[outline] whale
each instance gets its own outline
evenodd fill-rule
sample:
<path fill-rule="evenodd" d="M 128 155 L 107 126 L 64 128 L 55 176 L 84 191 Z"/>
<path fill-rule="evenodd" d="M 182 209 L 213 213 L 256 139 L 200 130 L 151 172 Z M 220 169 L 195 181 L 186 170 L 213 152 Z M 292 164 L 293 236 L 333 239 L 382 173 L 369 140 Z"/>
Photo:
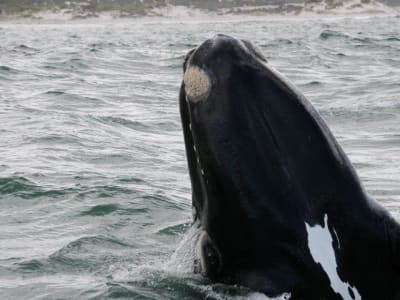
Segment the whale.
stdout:
<path fill-rule="evenodd" d="M 317 110 L 293 84 L 271 66 L 261 51 L 250 41 L 218 34 L 188 52 L 183 63 L 183 78 L 179 95 L 179 106 L 192 193 L 193 225 L 200 232 L 194 246 L 197 250 L 193 269 L 213 283 L 243 286 L 271 297 L 284 296 L 288 299 L 327 300 L 377 299 L 400 300 L 400 225 L 381 204 L 368 195 L 350 161 Z"/>

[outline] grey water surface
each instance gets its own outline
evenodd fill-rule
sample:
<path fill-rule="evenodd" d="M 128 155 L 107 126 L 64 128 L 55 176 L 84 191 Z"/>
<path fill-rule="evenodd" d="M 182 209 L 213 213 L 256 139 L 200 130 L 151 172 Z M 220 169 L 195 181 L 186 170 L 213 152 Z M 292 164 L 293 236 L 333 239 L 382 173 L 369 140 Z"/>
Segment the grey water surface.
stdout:
<path fill-rule="evenodd" d="M 0 24 L 0 299 L 266 299 L 266 297 L 240 288 L 214 285 L 180 267 L 180 256 L 173 254 L 191 225 L 191 195 L 178 107 L 178 93 L 182 76 L 182 61 L 186 52 L 214 34 L 220 32 L 252 40 L 265 54 L 269 62 L 297 85 L 318 109 L 353 162 L 368 192 L 397 217 L 400 213 L 400 17 L 377 17 L 273 21 L 166 23 L 148 23 L 132 22 L 112 24 L 26 25 Z"/>

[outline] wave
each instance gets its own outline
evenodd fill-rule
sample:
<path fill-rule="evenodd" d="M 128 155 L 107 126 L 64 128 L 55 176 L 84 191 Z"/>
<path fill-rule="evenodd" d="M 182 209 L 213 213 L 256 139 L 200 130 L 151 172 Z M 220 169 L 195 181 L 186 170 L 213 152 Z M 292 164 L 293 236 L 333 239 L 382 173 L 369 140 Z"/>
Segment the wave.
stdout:
<path fill-rule="evenodd" d="M 108 284 L 108 289 L 103 295 L 110 299 L 119 296 L 130 298 L 136 298 L 148 297 L 151 295 L 150 299 L 159 299 L 168 298 L 175 299 L 188 298 L 195 299 L 230 300 L 283 300 L 290 299 L 290 294 L 284 294 L 275 298 L 270 298 L 263 294 L 255 292 L 243 287 L 220 284 L 212 284 L 206 279 L 201 276 L 192 273 L 196 249 L 196 241 L 199 237 L 200 232 L 197 226 L 193 225 L 186 231 L 180 244 L 175 252 L 169 260 L 149 262 L 139 265 L 130 265 L 116 266 L 112 268 L 111 280 Z M 186 222 L 185 227 L 190 226 Z"/>
<path fill-rule="evenodd" d="M 17 264 L 18 269 L 25 273 L 47 273 L 49 274 L 57 272 L 76 272 L 95 271 L 108 266 L 104 266 L 106 262 L 111 263 L 115 260 L 117 260 L 117 257 L 113 256 L 114 251 L 121 251 L 135 248 L 135 246 L 126 243 L 114 237 L 99 235 L 94 236 L 88 236 L 79 238 L 69 243 L 47 257 L 45 258 L 34 259 L 23 261 Z"/>
<path fill-rule="evenodd" d="M 5 74 L 3 75 L 13 74 L 13 75 L 18 73 L 19 71 L 11 67 L 4 65 L 0 65 L 0 75 Z"/>
<path fill-rule="evenodd" d="M 119 205 L 115 204 L 105 204 L 101 205 L 96 205 L 86 210 L 81 213 L 82 216 L 104 216 L 110 214 L 115 213 L 119 215 L 136 215 L 149 212 L 149 209 L 145 208 L 146 207 L 140 208 L 125 208 Z"/>
<path fill-rule="evenodd" d="M 6 177 L 4 178 L 0 178 L 0 195 L 12 195 L 17 196 L 24 199 L 31 199 L 39 197 L 46 197 L 53 198 L 65 195 L 71 193 L 72 189 L 46 189 L 23 177 Z"/>

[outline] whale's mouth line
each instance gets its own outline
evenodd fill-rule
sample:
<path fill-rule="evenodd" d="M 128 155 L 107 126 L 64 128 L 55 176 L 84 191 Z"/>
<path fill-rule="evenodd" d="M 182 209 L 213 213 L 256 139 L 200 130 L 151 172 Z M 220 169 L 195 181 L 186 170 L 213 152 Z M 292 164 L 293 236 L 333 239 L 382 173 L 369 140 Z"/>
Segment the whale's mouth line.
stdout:
<path fill-rule="evenodd" d="M 196 144 L 196 139 L 193 131 L 191 106 L 203 101 L 206 101 L 211 91 L 212 85 L 212 79 L 208 72 L 197 66 L 191 66 L 190 61 L 191 57 L 199 47 L 197 47 L 188 51 L 184 59 L 183 67 L 184 75 L 183 80 L 185 95 L 185 104 L 188 114 L 188 124 L 182 124 L 187 126 L 191 142 L 188 151 L 194 154 L 195 161 L 192 165 L 195 169 L 192 180 L 194 180 L 198 183 L 202 193 L 195 195 L 198 201 L 206 206 L 208 202 L 207 195 L 208 195 L 207 184 L 205 178 L 205 172 L 201 164 L 199 148 Z M 194 263 L 194 273 L 207 277 L 211 279 L 216 278 L 222 269 L 222 256 L 216 244 L 212 239 L 207 231 L 206 225 L 202 217 L 205 213 L 201 211 L 208 208 L 202 207 L 197 207 L 193 204 L 193 216 L 194 222 L 198 222 L 199 229 L 201 232 L 195 246 L 196 248 L 196 257 Z"/>

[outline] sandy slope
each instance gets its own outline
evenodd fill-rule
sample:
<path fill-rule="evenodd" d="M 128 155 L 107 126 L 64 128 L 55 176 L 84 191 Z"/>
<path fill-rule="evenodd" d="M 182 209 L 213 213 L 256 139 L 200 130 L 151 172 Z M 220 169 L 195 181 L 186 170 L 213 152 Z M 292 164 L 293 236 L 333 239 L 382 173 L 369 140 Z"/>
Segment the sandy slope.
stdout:
<path fill-rule="evenodd" d="M 400 6 L 389 6 L 375 0 L 307 0 L 301 4 L 297 3 L 278 5 L 248 6 L 237 6 L 209 11 L 187 6 L 179 6 L 169 5 L 159 8 L 154 8 L 148 11 L 145 15 L 139 16 L 132 16 L 120 11 L 111 11 L 98 13 L 88 12 L 82 12 L 76 13 L 69 10 L 63 10 L 43 11 L 30 14 L 28 16 L 0 14 L 0 22 L 23 23 L 58 23 L 73 22 L 77 23 L 120 22 L 134 21 L 147 22 L 174 22 L 178 21 L 187 22 L 211 21 L 258 20 L 270 20 L 286 18 L 313 18 L 364 15 L 386 14 L 391 15 L 400 15 Z"/>

